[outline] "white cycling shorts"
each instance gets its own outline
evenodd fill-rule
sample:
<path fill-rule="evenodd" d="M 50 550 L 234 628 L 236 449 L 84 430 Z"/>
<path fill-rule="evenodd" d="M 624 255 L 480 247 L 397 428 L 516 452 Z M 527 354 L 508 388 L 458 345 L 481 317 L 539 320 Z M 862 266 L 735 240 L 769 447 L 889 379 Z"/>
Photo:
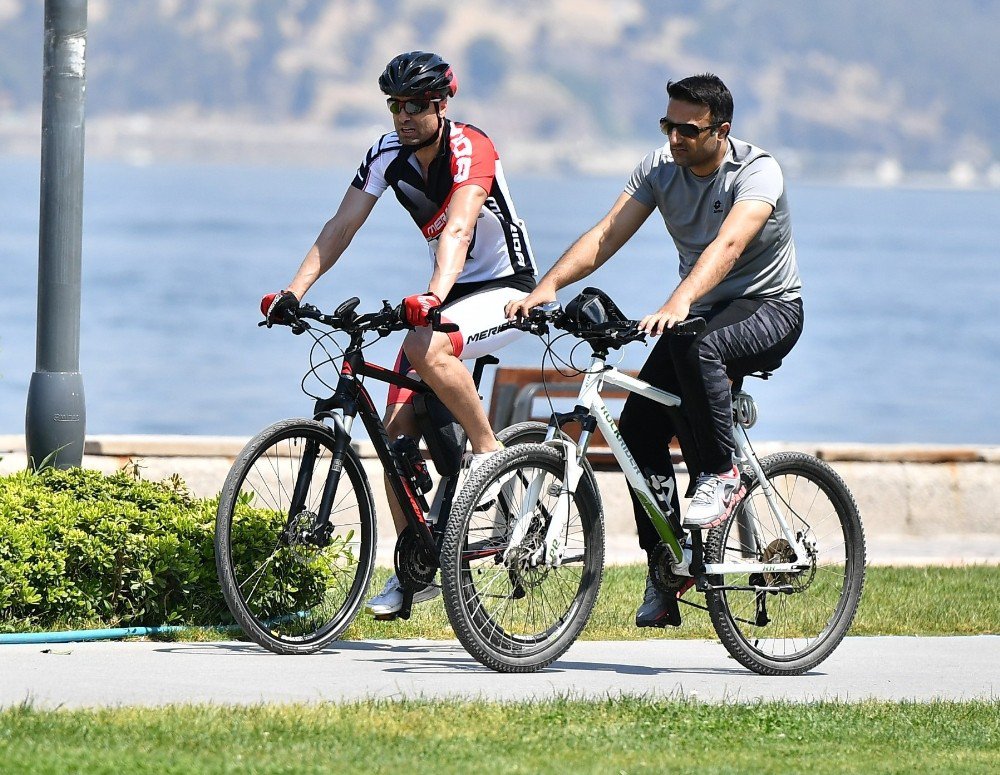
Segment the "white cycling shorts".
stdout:
<path fill-rule="evenodd" d="M 528 293 L 520 289 L 501 287 L 475 292 L 442 306 L 441 321 L 457 324 L 460 330 L 447 333 L 452 345 L 453 352 L 460 360 L 473 360 L 501 349 L 524 334 L 525 332 L 509 327 L 505 312 L 506 305 L 511 301 L 517 301 L 527 297 Z M 413 391 L 390 384 L 387 405 L 413 402 Z M 420 379 L 410 365 L 402 349 L 400 349 L 394 370 L 415 379 Z"/>

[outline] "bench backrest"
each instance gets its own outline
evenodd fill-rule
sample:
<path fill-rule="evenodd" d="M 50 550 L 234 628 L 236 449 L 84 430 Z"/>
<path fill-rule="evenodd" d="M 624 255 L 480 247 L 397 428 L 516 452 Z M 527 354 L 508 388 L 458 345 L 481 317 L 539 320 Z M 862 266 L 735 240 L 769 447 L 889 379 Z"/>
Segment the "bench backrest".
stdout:
<path fill-rule="evenodd" d="M 548 423 L 551 411 L 544 397 L 571 399 L 577 395 L 582 381 L 582 375 L 566 375 L 552 369 L 546 369 L 544 375 L 538 368 L 522 367 L 498 367 L 495 374 L 489 409 L 489 419 L 492 427 L 497 430 L 526 420 L 537 420 Z M 617 465 L 599 431 L 595 431 L 588 448 L 588 458 L 595 467 L 605 468 Z M 615 404 L 627 397 L 627 391 L 607 384 L 602 391 L 602 395 L 618 418 Z M 580 427 L 574 424 L 565 428 L 566 432 L 575 439 L 579 437 Z M 636 370 L 622 371 L 633 376 L 637 375 Z"/>

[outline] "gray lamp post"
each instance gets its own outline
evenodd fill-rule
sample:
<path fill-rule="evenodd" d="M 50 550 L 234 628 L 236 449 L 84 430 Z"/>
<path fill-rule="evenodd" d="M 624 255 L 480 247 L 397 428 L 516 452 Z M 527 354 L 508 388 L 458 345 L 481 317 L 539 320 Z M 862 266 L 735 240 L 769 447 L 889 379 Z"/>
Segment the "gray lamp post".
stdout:
<path fill-rule="evenodd" d="M 87 0 L 46 0 L 42 116 L 40 213 L 36 366 L 28 390 L 26 417 L 26 448 L 33 468 L 47 460 L 61 469 L 81 465 L 85 433 L 85 406 L 82 376 L 79 370 L 85 78 Z"/>

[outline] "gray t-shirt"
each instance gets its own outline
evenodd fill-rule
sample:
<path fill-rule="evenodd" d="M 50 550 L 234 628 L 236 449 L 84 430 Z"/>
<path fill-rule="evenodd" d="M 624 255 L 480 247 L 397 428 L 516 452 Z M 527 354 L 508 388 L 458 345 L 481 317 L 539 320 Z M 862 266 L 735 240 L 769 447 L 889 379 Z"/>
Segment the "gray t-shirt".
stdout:
<path fill-rule="evenodd" d="M 800 298 L 801 281 L 799 276 L 783 177 L 778 163 L 766 151 L 730 136 L 728 153 L 716 173 L 704 178 L 694 175 L 689 169 L 674 165 L 668 144 L 648 154 L 633 171 L 625 191 L 640 203 L 659 210 L 679 253 L 681 279 L 687 276 L 704 250 L 717 236 L 723 222 L 736 202 L 746 200 L 761 200 L 773 205 L 773 211 L 761 230 L 750 242 L 728 275 L 692 307 L 693 313 L 702 313 L 715 303 L 742 298 L 776 298 L 787 300 Z"/>

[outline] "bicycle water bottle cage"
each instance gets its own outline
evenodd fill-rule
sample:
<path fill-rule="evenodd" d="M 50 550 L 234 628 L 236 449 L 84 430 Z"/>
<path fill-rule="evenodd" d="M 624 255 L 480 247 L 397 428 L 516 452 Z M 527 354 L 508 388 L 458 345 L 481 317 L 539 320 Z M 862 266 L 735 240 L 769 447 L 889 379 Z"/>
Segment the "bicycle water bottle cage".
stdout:
<path fill-rule="evenodd" d="M 405 435 L 400 435 L 391 445 L 398 457 L 404 474 L 413 484 L 418 493 L 422 495 L 429 493 L 433 486 L 433 481 L 415 440 Z"/>
<path fill-rule="evenodd" d="M 440 399 L 432 393 L 418 393 L 414 398 L 413 404 L 416 420 L 438 474 L 443 477 L 457 476 L 461 468 L 461 462 L 465 447 L 466 437 L 464 430 Z"/>

